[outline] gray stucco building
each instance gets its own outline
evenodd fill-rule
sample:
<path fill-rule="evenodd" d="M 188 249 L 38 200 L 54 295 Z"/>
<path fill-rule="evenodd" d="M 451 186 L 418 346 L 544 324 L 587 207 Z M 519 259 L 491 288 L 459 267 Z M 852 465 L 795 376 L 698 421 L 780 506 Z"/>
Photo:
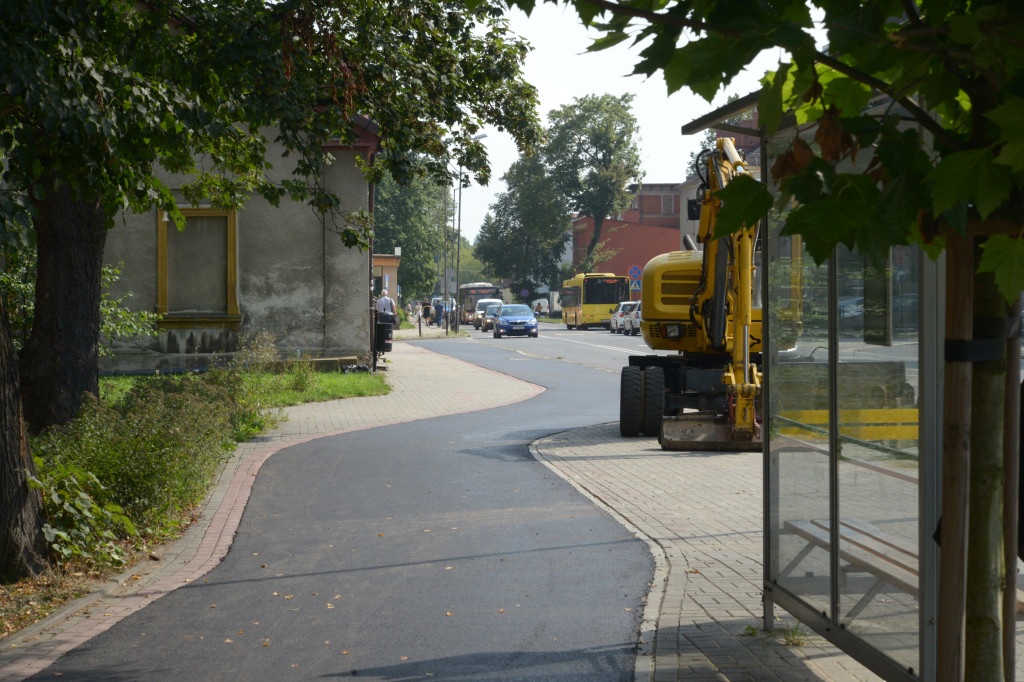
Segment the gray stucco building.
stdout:
<path fill-rule="evenodd" d="M 102 360 L 101 370 L 171 369 L 205 364 L 212 354 L 233 351 L 242 335 L 263 331 L 272 334 L 278 347 L 292 355 L 300 351 L 303 357 L 353 357 L 364 363 L 371 351 L 371 251 L 346 247 L 323 214 L 318 214 L 310 206 L 283 198 L 276 208 L 261 197 L 252 197 L 240 211 L 224 210 L 209 206 L 179 205 L 187 223 L 181 233 L 162 211 L 123 215 L 108 235 L 104 262 L 119 267 L 122 274 L 109 293 L 116 297 L 132 291 L 131 308 L 161 313 L 160 334 L 154 338 L 113 341 L 116 357 Z M 364 119 L 360 137 L 353 144 L 328 146 L 327 150 L 335 160 L 324 170 L 323 183 L 341 199 L 341 211 L 373 210 L 372 189 L 357 166 L 356 158 L 371 159 L 378 142 L 375 126 Z M 290 175 L 293 161 L 271 146 L 273 180 L 282 181 Z M 164 179 L 177 195 L 184 180 L 168 176 Z"/>

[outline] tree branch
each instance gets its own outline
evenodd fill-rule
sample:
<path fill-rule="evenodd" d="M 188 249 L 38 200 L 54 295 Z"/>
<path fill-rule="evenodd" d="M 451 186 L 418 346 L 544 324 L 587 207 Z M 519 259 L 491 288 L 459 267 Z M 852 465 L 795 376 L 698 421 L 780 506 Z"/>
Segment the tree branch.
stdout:
<path fill-rule="evenodd" d="M 652 24 L 686 28 L 699 32 L 704 31 L 713 32 L 732 37 L 742 37 L 742 32 L 726 30 L 704 22 L 690 20 L 683 17 L 643 10 L 618 4 L 609 0 L 580 0 L 580 4 L 588 4 L 610 13 L 643 19 Z"/>
<path fill-rule="evenodd" d="M 962 148 L 962 144 L 914 102 L 906 97 L 898 96 L 893 92 L 890 84 L 854 68 L 827 54 L 816 51 L 813 54 L 816 61 L 892 97 L 908 110 L 916 121 L 936 137 L 952 148 Z M 611 13 L 642 19 L 652 24 L 689 28 L 696 31 L 715 32 L 725 36 L 738 37 L 743 35 L 739 32 L 726 30 L 714 25 L 679 17 L 621 5 L 610 0 L 578 0 Z M 912 4 L 911 0 L 903 0 L 907 3 Z"/>
<path fill-rule="evenodd" d="M 912 100 L 906 97 L 897 96 L 892 90 L 890 84 L 855 69 L 835 58 L 820 52 L 815 52 L 815 60 L 875 89 L 892 97 L 908 110 L 916 121 L 938 138 L 942 140 L 952 148 L 958 149 L 963 147 L 960 141 L 951 135 L 935 120 L 922 109 Z"/>

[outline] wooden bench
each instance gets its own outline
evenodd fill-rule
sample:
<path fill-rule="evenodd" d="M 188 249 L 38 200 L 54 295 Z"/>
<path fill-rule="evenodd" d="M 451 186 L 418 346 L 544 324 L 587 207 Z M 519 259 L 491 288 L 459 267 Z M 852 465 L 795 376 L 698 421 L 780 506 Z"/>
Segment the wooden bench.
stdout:
<path fill-rule="evenodd" d="M 919 573 L 917 551 L 866 522 L 854 520 L 845 520 L 839 523 L 840 536 L 839 557 L 847 565 L 840 569 L 848 573 L 856 572 L 869 573 L 874 579 L 874 583 L 847 613 L 847 618 L 855 618 L 888 585 L 917 598 L 919 593 Z M 815 547 L 830 550 L 830 530 L 827 522 L 816 520 L 811 521 L 789 520 L 784 523 L 784 529 L 807 541 L 807 545 L 799 552 L 780 573 L 781 577 L 788 576 Z"/>

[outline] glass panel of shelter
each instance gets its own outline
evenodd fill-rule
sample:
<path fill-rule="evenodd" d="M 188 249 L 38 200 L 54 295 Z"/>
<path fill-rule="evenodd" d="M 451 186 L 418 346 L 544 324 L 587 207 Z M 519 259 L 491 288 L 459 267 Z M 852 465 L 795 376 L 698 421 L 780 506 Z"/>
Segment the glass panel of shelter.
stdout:
<path fill-rule="evenodd" d="M 839 248 L 827 264 L 815 265 L 796 237 L 781 236 L 782 220 L 769 225 L 767 276 L 769 353 L 766 358 L 766 483 L 767 583 L 784 591 L 797 616 L 837 626 L 844 639 L 857 638 L 901 671 L 920 670 L 919 545 L 920 530 L 918 434 L 920 389 L 917 297 L 919 252 L 913 247 L 895 247 L 878 269 L 855 251 Z"/>

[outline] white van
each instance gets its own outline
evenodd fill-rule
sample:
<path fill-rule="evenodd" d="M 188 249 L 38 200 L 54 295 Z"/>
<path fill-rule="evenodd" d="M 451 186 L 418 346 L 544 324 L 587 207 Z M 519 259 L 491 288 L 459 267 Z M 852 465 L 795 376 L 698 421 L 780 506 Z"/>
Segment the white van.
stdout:
<path fill-rule="evenodd" d="M 504 302 L 500 299 L 481 299 L 476 302 L 474 315 L 473 318 L 473 325 L 475 329 L 481 329 L 481 322 L 484 312 L 489 305 L 500 304 Z"/>

